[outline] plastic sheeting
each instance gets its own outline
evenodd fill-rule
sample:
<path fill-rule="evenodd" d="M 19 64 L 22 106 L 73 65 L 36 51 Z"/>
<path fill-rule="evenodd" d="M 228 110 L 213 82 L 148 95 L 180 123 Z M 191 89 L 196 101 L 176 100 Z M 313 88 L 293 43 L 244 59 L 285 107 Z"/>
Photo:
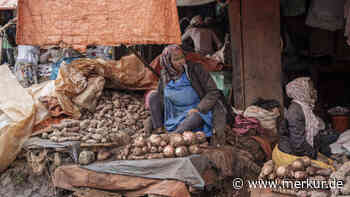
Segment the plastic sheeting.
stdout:
<path fill-rule="evenodd" d="M 195 6 L 202 5 L 214 2 L 217 0 L 177 0 L 177 5 L 180 6 Z"/>
<path fill-rule="evenodd" d="M 0 112 L 2 112 L 2 115 L 0 115 L 0 119 L 7 119 L 1 127 L 0 134 L 0 172 L 6 169 L 11 162 L 15 159 L 18 153 L 21 149 L 23 143 L 31 134 L 35 119 L 35 104 L 32 96 L 24 89 L 21 86 L 8 68 L 7 66 L 0 66 Z"/>
<path fill-rule="evenodd" d="M 128 176 L 123 175 L 111 174 L 100 173 L 85 169 L 79 167 L 75 165 L 65 165 L 67 166 L 62 166 L 56 169 L 53 176 L 53 183 L 55 187 L 63 188 L 63 189 L 75 191 L 79 190 L 79 187 L 86 187 L 114 191 L 118 191 L 118 193 L 123 193 L 123 196 L 130 197 L 138 197 L 153 194 L 158 196 L 167 197 L 190 197 L 190 195 L 185 184 L 179 181 L 169 180 L 161 180 Z M 94 197 L 103 195 L 97 194 L 98 195 L 93 195 Z"/>
<path fill-rule="evenodd" d="M 92 45 L 115 46 L 122 43 L 125 44 L 181 44 L 181 35 L 176 4 L 176 0 L 158 1 L 160 0 L 120 0 L 116 1 L 112 0 L 100 0 L 96 1 L 82 0 L 18 0 L 17 44 L 37 45 L 41 46 L 50 45 L 57 45 L 63 42 L 71 46 L 76 49 L 85 50 L 87 45 Z"/>
<path fill-rule="evenodd" d="M 0 172 L 6 169 L 11 162 L 15 159 L 23 144 L 32 133 L 33 126 L 46 119 L 49 115 L 49 113 L 44 106 L 40 103 L 38 98 L 42 95 L 47 95 L 52 93 L 52 88 L 46 85 L 46 83 L 33 86 L 31 88 L 25 89 L 20 85 L 15 77 L 8 68 L 8 66 L 0 66 Z"/>
<path fill-rule="evenodd" d="M 120 61 L 107 61 L 100 59 L 78 59 L 69 64 L 63 64 L 60 68 L 57 79 L 55 81 L 55 86 L 56 96 L 62 108 L 65 113 L 76 118 L 80 117 L 80 111 L 83 107 L 93 112 L 96 102 L 101 94 L 103 88 L 138 90 L 142 90 L 155 89 L 157 86 L 157 77 L 143 65 L 141 61 L 134 55 L 124 56 Z M 100 77 L 96 78 L 96 73 Z M 91 80 L 95 78 L 96 80 Z"/>
<path fill-rule="evenodd" d="M 181 181 L 199 189 L 204 189 L 205 183 L 200 174 L 209 167 L 211 167 L 209 162 L 207 158 L 199 155 L 192 155 L 192 156 L 180 158 L 153 159 L 151 160 L 124 160 L 114 161 L 103 163 L 97 163 L 91 164 L 87 166 L 81 166 L 83 168 L 98 172 L 132 176 L 155 179 L 161 179 L 176 180 Z"/>

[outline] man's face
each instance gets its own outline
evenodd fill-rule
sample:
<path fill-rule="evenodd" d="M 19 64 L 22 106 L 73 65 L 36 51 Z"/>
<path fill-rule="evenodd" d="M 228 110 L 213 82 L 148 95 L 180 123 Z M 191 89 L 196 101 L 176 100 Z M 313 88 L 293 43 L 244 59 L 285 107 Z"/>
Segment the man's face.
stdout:
<path fill-rule="evenodd" d="M 174 68 L 175 68 L 178 73 L 182 73 L 183 71 L 183 65 L 184 65 L 186 61 L 185 62 L 185 57 L 182 51 L 178 50 L 174 51 L 171 57 L 171 60 Z"/>

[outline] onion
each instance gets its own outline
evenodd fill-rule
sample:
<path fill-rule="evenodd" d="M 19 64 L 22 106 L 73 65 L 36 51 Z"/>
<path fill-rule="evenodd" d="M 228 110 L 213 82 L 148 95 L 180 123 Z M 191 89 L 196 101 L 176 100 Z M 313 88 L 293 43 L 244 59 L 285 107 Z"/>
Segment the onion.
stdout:
<path fill-rule="evenodd" d="M 158 152 L 162 153 L 164 149 L 164 147 L 160 146 L 158 148 Z"/>
<path fill-rule="evenodd" d="M 286 177 L 288 174 L 288 168 L 285 166 L 281 166 L 276 169 L 276 174 L 277 176 L 283 178 L 281 177 Z"/>
<path fill-rule="evenodd" d="M 144 154 L 148 153 L 149 150 L 147 146 L 143 146 L 145 147 L 142 147 L 142 153 Z"/>
<path fill-rule="evenodd" d="M 208 142 L 205 142 L 201 144 L 198 146 L 201 148 L 208 148 L 209 144 Z"/>
<path fill-rule="evenodd" d="M 206 136 L 204 132 L 198 131 L 200 132 L 196 132 L 197 141 L 200 143 L 203 143 L 207 141 Z"/>
<path fill-rule="evenodd" d="M 185 131 L 183 134 L 184 141 L 186 145 L 189 145 L 196 144 L 197 138 L 196 139 L 196 134 L 192 133 L 194 132 L 189 131 Z"/>
<path fill-rule="evenodd" d="M 305 156 L 300 159 L 303 161 L 305 167 L 307 167 L 311 165 L 311 159 L 309 157 Z"/>
<path fill-rule="evenodd" d="M 263 167 L 260 174 L 260 177 L 263 178 L 273 172 L 274 168 L 274 164 L 272 160 L 271 160 L 267 162 L 266 162 Z"/>
<path fill-rule="evenodd" d="M 159 135 L 155 134 L 153 134 L 149 137 L 149 141 L 150 141 L 152 145 L 157 146 L 159 146 L 162 140 L 162 139 Z"/>
<path fill-rule="evenodd" d="M 173 134 L 171 134 L 170 139 L 170 145 L 174 147 L 177 147 L 185 145 L 184 142 L 184 140 L 181 134 L 175 133 Z"/>
<path fill-rule="evenodd" d="M 147 159 L 160 159 L 164 158 L 164 155 L 161 153 L 152 153 L 154 154 L 149 154 L 147 155 Z"/>
<path fill-rule="evenodd" d="M 160 144 L 160 146 L 164 147 L 168 145 L 168 143 L 164 140 L 162 140 Z"/>
<path fill-rule="evenodd" d="M 188 155 L 188 151 L 187 147 L 183 146 L 179 146 L 181 147 L 177 147 L 175 150 L 175 155 L 178 157 L 184 157 Z"/>
<path fill-rule="evenodd" d="M 304 171 L 295 171 L 294 174 L 294 178 L 299 179 L 303 179 L 307 177 L 307 173 Z"/>
<path fill-rule="evenodd" d="M 202 153 L 202 151 L 199 147 L 198 145 L 191 145 L 189 148 L 189 152 L 192 154 L 198 154 Z"/>
<path fill-rule="evenodd" d="M 142 148 L 138 147 L 135 147 L 132 152 L 133 155 L 138 156 L 142 155 Z"/>
<path fill-rule="evenodd" d="M 146 141 L 143 136 L 140 136 L 136 138 L 134 142 L 134 146 L 141 147 L 145 146 L 146 142 Z"/>
<path fill-rule="evenodd" d="M 320 168 L 322 169 L 317 169 L 316 173 L 314 174 L 318 175 L 325 176 L 330 176 L 332 172 L 332 169 L 328 168 Z"/>
<path fill-rule="evenodd" d="M 317 168 L 313 166 L 308 166 L 310 167 L 307 167 L 306 171 L 308 174 L 308 175 L 312 176 L 316 174 Z"/>
<path fill-rule="evenodd" d="M 160 134 L 160 135 L 162 139 L 163 140 L 167 143 L 169 143 L 170 139 L 170 135 L 166 133 L 167 134 Z"/>
<path fill-rule="evenodd" d="M 175 155 L 175 151 L 173 147 L 169 145 L 168 145 L 164 148 L 163 152 L 165 157 L 174 157 Z"/>
<path fill-rule="evenodd" d="M 276 174 L 274 173 L 270 173 L 268 176 L 269 181 L 270 180 L 274 180 L 276 178 Z"/>
<path fill-rule="evenodd" d="M 158 148 L 156 146 L 152 146 L 150 150 L 151 153 L 155 153 L 158 152 Z"/>
<path fill-rule="evenodd" d="M 295 171 L 303 171 L 305 169 L 303 161 L 300 159 L 296 159 L 298 160 L 293 161 L 291 165 L 292 169 Z"/>

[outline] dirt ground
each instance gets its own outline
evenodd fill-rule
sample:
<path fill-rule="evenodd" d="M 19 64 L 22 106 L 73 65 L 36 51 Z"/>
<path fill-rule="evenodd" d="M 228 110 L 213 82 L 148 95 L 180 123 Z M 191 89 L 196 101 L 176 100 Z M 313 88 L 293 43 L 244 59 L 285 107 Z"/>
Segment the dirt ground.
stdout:
<path fill-rule="evenodd" d="M 0 196 L 3 197 L 65 197 L 70 195 L 65 192 L 55 190 L 49 177 L 49 172 L 45 172 L 44 174 L 39 176 L 32 173 L 31 169 L 28 165 L 25 158 L 19 158 L 11 164 L 9 168 L 0 175 Z"/>

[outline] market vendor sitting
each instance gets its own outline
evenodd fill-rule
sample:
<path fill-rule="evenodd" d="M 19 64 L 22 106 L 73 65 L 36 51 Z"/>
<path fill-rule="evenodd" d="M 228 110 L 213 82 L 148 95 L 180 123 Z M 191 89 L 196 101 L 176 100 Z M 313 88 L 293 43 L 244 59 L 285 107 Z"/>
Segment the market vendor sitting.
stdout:
<path fill-rule="evenodd" d="M 329 144 L 338 138 L 333 136 L 320 135 L 320 131 L 324 130 L 326 126 L 323 120 L 316 116 L 313 111 L 317 98 L 317 93 L 310 78 L 308 77 L 300 77 L 287 84 L 286 91 L 287 96 L 293 99 L 286 114 L 284 122 L 282 122 L 279 132 L 280 136 L 280 141 L 277 148 L 274 149 L 275 159 L 286 160 L 285 158 L 277 158 L 277 152 L 281 151 L 285 155 L 287 154 L 295 156 L 307 156 L 313 159 L 321 160 L 319 152 L 320 150 L 327 150 Z M 323 157 L 322 162 L 328 159 Z M 329 151 L 320 151 L 325 153 Z"/>
<path fill-rule="evenodd" d="M 163 50 L 160 58 L 160 62 L 163 67 L 158 86 L 158 90 L 150 95 L 149 101 L 153 130 L 160 130 L 163 126 L 168 131 L 181 133 L 185 131 L 204 131 L 207 137 L 212 136 L 213 127 L 219 133 L 224 131 L 226 125 L 227 115 L 227 108 L 222 94 L 209 74 L 203 69 L 201 65 L 190 62 L 186 62 L 183 51 L 178 45 L 170 45 Z"/>

